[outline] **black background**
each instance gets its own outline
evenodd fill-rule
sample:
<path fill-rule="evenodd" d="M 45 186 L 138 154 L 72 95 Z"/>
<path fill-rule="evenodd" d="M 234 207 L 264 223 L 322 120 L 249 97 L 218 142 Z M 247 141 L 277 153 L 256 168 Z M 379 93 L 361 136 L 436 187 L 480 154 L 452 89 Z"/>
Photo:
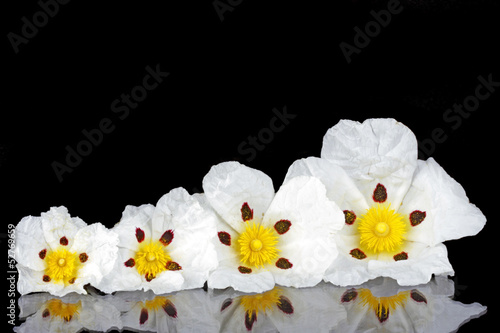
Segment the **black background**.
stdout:
<path fill-rule="evenodd" d="M 369 12 L 388 8 L 385 1 L 339 1 L 327 6 L 325 2 L 243 1 L 219 16 L 212 1 L 177 1 L 162 5 L 149 1 L 108 4 L 73 1 L 59 7 L 59 11 L 15 52 L 8 38 L 10 32 L 20 35 L 24 16 L 30 21 L 41 6 L 34 0 L 5 4 L 2 13 L 4 25 L 3 52 L 5 69 L 0 127 L 0 178 L 2 218 L 2 244 L 6 244 L 7 224 L 16 224 L 25 215 L 38 215 L 53 206 L 65 205 L 73 216 L 78 216 L 88 223 L 101 222 L 110 227 L 118 221 L 126 204 L 155 203 L 161 196 L 176 187 L 182 186 L 192 193 L 202 191 L 201 180 L 213 164 L 234 159 L 268 173 L 278 190 L 290 164 L 300 157 L 319 156 L 324 133 L 341 119 L 363 120 L 367 118 L 392 117 L 406 124 L 421 141 L 431 138 L 435 130 L 445 132 L 446 140 L 436 144 L 430 155 L 464 187 L 470 200 L 480 208 L 488 219 L 487 225 L 478 236 L 447 242 L 450 260 L 456 272 L 456 299 L 464 303 L 478 302 L 488 306 L 488 314 L 461 327 L 460 332 L 477 330 L 494 324 L 497 288 L 493 269 L 497 266 L 495 216 L 498 185 L 497 138 L 500 88 L 458 125 L 443 118 L 445 111 L 475 92 L 479 75 L 500 82 L 499 58 L 500 5 L 492 0 L 402 0 L 403 12 L 391 17 L 391 21 L 348 64 L 339 46 L 342 41 L 354 45 L 355 27 L 363 29 L 373 18 Z M 103 118 L 109 118 L 114 127 L 70 173 L 64 173 L 60 182 L 52 167 L 54 161 L 65 163 L 67 145 L 75 149 L 85 137 L 81 131 L 96 129 Z M 111 110 L 111 103 L 142 83 L 146 66 L 157 67 L 171 74 L 122 120 Z M 238 149 L 239 145 L 269 126 L 275 110 L 284 109 L 296 117 L 252 158 Z"/>

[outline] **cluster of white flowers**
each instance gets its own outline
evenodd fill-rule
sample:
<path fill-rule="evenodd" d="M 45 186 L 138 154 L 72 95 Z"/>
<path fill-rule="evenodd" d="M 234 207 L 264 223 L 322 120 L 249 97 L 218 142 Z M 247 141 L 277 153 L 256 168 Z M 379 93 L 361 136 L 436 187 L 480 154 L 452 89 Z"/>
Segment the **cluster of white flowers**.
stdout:
<path fill-rule="evenodd" d="M 341 286 L 356 285 L 381 276 L 394 278 L 401 285 L 416 285 L 428 282 L 433 275 L 453 275 L 444 241 L 477 234 L 484 227 L 486 219 L 479 209 L 470 203 L 462 187 L 431 158 L 425 161 L 417 159 L 417 141 L 413 133 L 404 125 L 392 119 L 369 119 L 362 123 L 343 120 L 329 130 L 324 137 L 321 158 L 312 157 L 295 161 L 289 169 L 282 186 L 275 192 L 271 178 L 262 172 L 235 162 L 226 162 L 213 166 L 203 180 L 204 193 L 191 195 L 183 188 L 175 188 L 160 198 L 156 205 L 127 206 L 119 223 L 109 230 L 98 222 L 88 225 L 79 218 L 71 217 L 65 207 L 54 207 L 39 217 L 24 217 L 16 228 L 17 243 L 15 255 L 19 272 L 18 289 L 22 295 L 43 290 L 59 297 L 71 292 L 85 293 L 84 285 L 90 284 L 106 293 L 118 291 L 150 290 L 157 294 L 202 287 L 206 281 L 209 288 L 222 289 L 230 287 L 243 292 L 261 292 L 272 290 L 275 285 L 298 288 L 315 286 L 322 280 Z"/>

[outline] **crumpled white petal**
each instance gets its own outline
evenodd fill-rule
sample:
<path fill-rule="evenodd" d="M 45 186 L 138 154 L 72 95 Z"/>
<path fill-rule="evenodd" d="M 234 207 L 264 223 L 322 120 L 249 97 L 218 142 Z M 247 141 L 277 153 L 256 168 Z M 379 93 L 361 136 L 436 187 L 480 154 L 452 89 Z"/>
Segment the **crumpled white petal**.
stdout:
<path fill-rule="evenodd" d="M 326 189 L 320 180 L 312 177 L 300 176 L 291 179 L 280 188 L 264 217 L 263 224 L 267 226 L 272 226 L 281 219 L 287 219 L 292 223 L 288 232 L 280 236 L 278 247 L 280 251 L 279 256 L 288 259 L 294 266 L 287 271 L 274 266 L 270 267 L 275 279 L 276 283 L 284 286 L 303 287 L 313 286 L 321 281 L 325 271 L 338 254 L 333 237 L 334 233 L 341 229 L 344 224 L 344 215 L 337 205 L 326 197 Z"/>
<path fill-rule="evenodd" d="M 409 214 L 415 210 L 426 211 L 426 218 L 422 223 L 412 228 L 412 232 L 407 235 L 409 240 L 422 242 L 431 246 L 449 240 L 475 235 L 483 228 L 486 222 L 486 218 L 474 204 L 470 203 L 462 186 L 451 177 L 444 170 L 432 157 L 425 161 L 419 161 L 411 187 L 408 192 L 400 209 L 402 213 Z"/>
<path fill-rule="evenodd" d="M 270 204 L 274 196 L 274 190 L 271 178 L 262 172 L 245 166 L 237 162 L 224 162 L 212 167 L 203 180 L 203 188 L 207 199 L 216 212 L 235 230 L 241 233 L 245 228 L 241 218 L 241 206 L 246 201 L 253 210 L 254 219 L 260 220 L 263 216 Z"/>
<path fill-rule="evenodd" d="M 417 141 L 413 132 L 404 125 L 393 119 L 368 119 L 361 123 L 349 120 L 343 120 L 328 130 L 324 137 L 321 153 L 322 158 L 329 160 L 342 167 L 355 182 L 362 193 L 367 194 L 368 200 L 377 183 L 383 183 L 389 194 L 388 200 L 396 206 L 401 202 L 409 187 L 416 165 L 418 153 Z"/>

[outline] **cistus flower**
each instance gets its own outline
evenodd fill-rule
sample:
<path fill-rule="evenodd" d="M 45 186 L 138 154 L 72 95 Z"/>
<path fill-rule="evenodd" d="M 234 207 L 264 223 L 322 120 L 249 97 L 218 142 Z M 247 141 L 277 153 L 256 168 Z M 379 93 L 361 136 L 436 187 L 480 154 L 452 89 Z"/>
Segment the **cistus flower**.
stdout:
<path fill-rule="evenodd" d="M 89 284 L 96 285 L 112 268 L 117 257 L 117 250 L 118 236 L 98 222 L 88 225 L 78 217 L 71 217 L 65 207 L 53 207 L 39 217 L 30 216 L 24 217 L 16 227 L 16 239 L 15 256 L 19 273 L 18 288 L 19 293 L 23 295 L 32 292 L 48 292 L 56 296 L 63 296 L 68 293 L 73 292 L 85 294 L 84 285 Z"/>
<path fill-rule="evenodd" d="M 484 227 L 486 219 L 479 209 L 469 201 L 463 188 L 441 168 L 432 157 L 425 161 L 417 159 L 417 141 L 414 135 L 407 127 L 393 119 L 369 119 L 362 123 L 345 120 L 329 129 L 324 138 L 320 159 L 312 157 L 296 161 L 290 168 L 285 179 L 303 175 L 319 177 L 328 189 L 328 197 L 343 210 L 345 218 L 344 228 L 335 236 L 340 253 L 325 274 L 325 280 L 342 286 L 359 284 L 379 276 L 387 276 L 395 279 L 402 285 L 414 285 L 428 282 L 433 274 L 455 274 L 448 259 L 444 241 L 477 234 Z"/>
<path fill-rule="evenodd" d="M 320 282 L 326 269 L 338 254 L 333 239 L 333 234 L 342 227 L 344 218 L 342 211 L 326 197 L 326 189 L 318 179 L 311 177 L 299 177 L 290 180 L 275 193 L 271 179 L 262 172 L 234 162 L 225 162 L 212 167 L 203 180 L 203 186 L 206 200 L 219 216 L 217 220 L 217 236 L 215 240 L 220 266 L 209 276 L 208 287 L 224 289 L 230 286 L 237 290 L 245 292 L 261 292 L 272 289 L 276 283 L 284 286 L 303 287 L 312 286 Z"/>
<path fill-rule="evenodd" d="M 215 250 L 211 240 L 215 235 L 215 218 L 213 214 L 207 214 L 195 197 L 188 194 L 184 188 L 177 188 L 164 195 L 155 206 L 147 204 L 138 207 L 134 206 L 127 206 L 123 212 L 121 220 L 111 229 L 119 235 L 118 258 L 112 271 L 96 287 L 105 292 L 110 293 L 116 291 L 150 290 L 159 294 L 185 289 L 197 288 L 202 287 L 208 276 L 209 272 L 217 267 L 217 259 Z"/>

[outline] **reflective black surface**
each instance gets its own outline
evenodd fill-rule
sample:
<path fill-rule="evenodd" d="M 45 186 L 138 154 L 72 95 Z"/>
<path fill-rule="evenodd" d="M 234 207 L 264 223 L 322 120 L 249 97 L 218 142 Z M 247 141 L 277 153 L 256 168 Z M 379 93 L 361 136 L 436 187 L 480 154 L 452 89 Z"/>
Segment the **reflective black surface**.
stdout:
<path fill-rule="evenodd" d="M 306 331 L 323 332 L 360 332 L 374 330 L 389 332 L 453 332 L 465 323 L 486 313 L 487 308 L 478 303 L 464 304 L 452 299 L 455 292 L 454 282 L 444 277 L 439 277 L 424 285 L 401 287 L 393 280 L 380 278 L 360 286 L 342 288 L 323 283 L 311 288 L 296 288 L 276 287 L 272 290 L 258 294 L 246 294 L 229 289 L 223 290 L 188 290 L 170 294 L 156 295 L 151 292 L 119 292 L 112 295 L 102 295 L 89 288 L 90 295 L 68 295 L 64 297 L 55 297 L 45 292 L 23 296 L 18 300 L 24 322 L 13 330 L 17 332 L 75 332 L 83 330 L 100 331 L 166 332 L 170 331 L 189 332 L 302 332 Z"/>

